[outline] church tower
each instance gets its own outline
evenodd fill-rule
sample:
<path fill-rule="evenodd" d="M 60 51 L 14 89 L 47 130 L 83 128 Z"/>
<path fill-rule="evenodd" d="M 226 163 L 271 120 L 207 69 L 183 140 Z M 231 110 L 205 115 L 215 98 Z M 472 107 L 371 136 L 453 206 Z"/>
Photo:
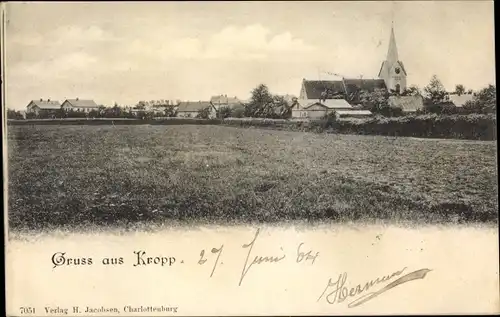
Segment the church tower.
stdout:
<path fill-rule="evenodd" d="M 407 74 L 403 64 L 399 59 L 394 31 L 394 27 L 392 27 L 391 32 L 387 56 L 385 61 L 383 61 L 380 69 L 378 77 L 384 80 L 386 86 L 388 90 L 393 90 L 397 92 L 403 92 L 406 88 L 406 80 Z"/>

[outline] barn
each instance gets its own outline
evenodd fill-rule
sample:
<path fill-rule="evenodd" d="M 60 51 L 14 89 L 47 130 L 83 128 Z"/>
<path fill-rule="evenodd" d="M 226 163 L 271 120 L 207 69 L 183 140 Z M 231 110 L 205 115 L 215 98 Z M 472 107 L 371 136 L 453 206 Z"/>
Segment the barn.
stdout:
<path fill-rule="evenodd" d="M 210 101 L 184 101 L 179 103 L 177 110 L 177 116 L 187 118 L 193 118 L 197 117 L 200 112 L 205 109 L 209 109 L 209 117 L 212 118 L 216 116 L 216 108 L 212 105 Z"/>
<path fill-rule="evenodd" d="M 372 112 L 365 110 L 357 110 L 344 99 L 328 99 L 324 100 L 298 99 L 292 104 L 292 118 L 300 118 L 319 119 L 330 113 L 335 113 L 339 117 L 347 117 L 351 116 L 358 117 L 370 116 Z"/>
<path fill-rule="evenodd" d="M 61 104 L 57 101 L 38 99 L 40 100 L 34 100 L 30 101 L 26 108 L 26 113 L 29 114 L 34 114 L 38 116 L 39 115 L 43 113 L 50 115 L 55 115 L 61 108 Z"/>
<path fill-rule="evenodd" d="M 86 100 L 77 98 L 75 99 L 67 99 L 63 102 L 62 107 L 65 111 L 89 112 L 94 111 L 92 110 L 97 111 L 99 110 L 99 106 L 92 100 Z"/>

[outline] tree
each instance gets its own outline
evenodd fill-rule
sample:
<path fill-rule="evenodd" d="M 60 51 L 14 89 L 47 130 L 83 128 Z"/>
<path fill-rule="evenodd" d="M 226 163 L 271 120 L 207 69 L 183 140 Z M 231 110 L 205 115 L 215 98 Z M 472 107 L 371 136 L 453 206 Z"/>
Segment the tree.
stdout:
<path fill-rule="evenodd" d="M 243 118 L 245 115 L 245 105 L 243 105 L 234 107 L 233 108 L 231 111 L 231 116 L 235 118 Z"/>
<path fill-rule="evenodd" d="M 496 86 L 492 85 L 487 86 L 489 87 L 484 88 L 479 91 L 474 95 L 473 100 L 469 101 L 464 105 L 464 109 L 468 112 L 481 113 L 496 113 Z"/>
<path fill-rule="evenodd" d="M 17 111 L 12 109 L 8 109 L 7 112 L 7 118 L 10 119 L 18 119 L 16 120 L 24 119 L 24 118 L 20 111 Z"/>
<path fill-rule="evenodd" d="M 271 94 L 267 86 L 263 84 L 261 84 L 251 91 L 252 96 L 249 103 L 246 104 L 244 114 L 246 117 L 267 118 L 287 118 L 291 116 L 291 108 L 287 100 L 283 96 Z"/>
<path fill-rule="evenodd" d="M 176 110 L 174 105 L 167 104 L 165 107 L 165 111 L 164 109 L 165 115 L 167 117 L 175 117 L 177 114 Z"/>
<path fill-rule="evenodd" d="M 460 96 L 460 95 L 465 94 L 466 90 L 464 86 L 465 85 L 459 84 L 458 83 L 455 87 L 455 93 Z"/>
<path fill-rule="evenodd" d="M 249 103 L 245 106 L 245 116 L 250 117 L 263 117 L 268 111 L 269 105 L 273 103 L 273 97 L 269 91 L 268 87 L 264 84 L 259 84 L 256 88 L 252 90 L 251 94 L 252 96 Z"/>
<path fill-rule="evenodd" d="M 406 88 L 401 94 L 403 96 L 414 96 L 421 95 L 420 89 L 416 86 L 414 85 L 411 86 Z"/>
<path fill-rule="evenodd" d="M 201 109 L 198 113 L 196 117 L 197 118 L 205 119 L 209 119 L 211 111 L 211 109 L 210 107 L 206 107 L 206 108 Z"/>
<path fill-rule="evenodd" d="M 381 109 L 389 107 L 388 99 L 389 97 L 389 92 L 383 89 L 377 89 L 372 92 L 364 91 L 364 90 L 360 92 L 360 100 L 363 107 L 368 110 L 375 113 L 379 113 Z"/>
<path fill-rule="evenodd" d="M 427 104 L 432 104 L 434 105 L 443 103 L 445 101 L 445 97 L 447 94 L 445 89 L 440 80 L 438 79 L 436 75 L 433 75 L 431 79 L 429 84 L 424 88 L 424 94 L 425 100 Z"/>
<path fill-rule="evenodd" d="M 226 106 L 219 108 L 218 112 L 217 114 L 218 118 L 223 119 L 230 117 L 232 112 L 230 107 Z"/>
<path fill-rule="evenodd" d="M 276 98 L 275 101 L 277 106 L 279 110 L 279 118 L 286 119 L 288 119 L 292 117 L 292 113 L 293 103 L 297 100 L 292 101 L 292 105 L 285 99 L 280 96 L 276 96 L 282 98 Z"/>
<path fill-rule="evenodd" d="M 400 116 L 404 114 L 401 108 L 391 107 L 389 103 L 389 98 L 391 94 L 385 89 L 377 89 L 373 92 L 361 91 L 360 96 L 361 103 L 363 108 L 372 112 L 378 114 L 389 117 L 396 116 Z"/>

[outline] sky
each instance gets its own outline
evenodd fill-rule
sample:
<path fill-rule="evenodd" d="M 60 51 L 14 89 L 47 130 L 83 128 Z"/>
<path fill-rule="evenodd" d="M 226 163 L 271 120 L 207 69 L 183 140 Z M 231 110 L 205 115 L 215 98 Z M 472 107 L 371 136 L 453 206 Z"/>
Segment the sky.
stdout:
<path fill-rule="evenodd" d="M 382 62 L 386 58 L 391 27 L 393 23 L 400 60 L 405 64 L 408 85 L 425 86 L 435 73 L 448 90 L 459 84 L 475 90 L 495 82 L 494 25 L 493 1 L 359 2 L 269 2 L 185 2 L 7 3 L 6 36 L 6 103 L 9 108 L 24 109 L 30 100 L 43 98 L 62 101 L 66 98 L 94 99 L 98 104 L 134 105 L 141 100 L 208 100 L 211 96 L 221 94 L 247 99 L 252 89 L 261 83 L 266 84 L 272 93 L 299 95 L 302 78 L 313 80 L 340 79 L 324 73 L 333 72 L 348 77 L 376 78 Z"/>

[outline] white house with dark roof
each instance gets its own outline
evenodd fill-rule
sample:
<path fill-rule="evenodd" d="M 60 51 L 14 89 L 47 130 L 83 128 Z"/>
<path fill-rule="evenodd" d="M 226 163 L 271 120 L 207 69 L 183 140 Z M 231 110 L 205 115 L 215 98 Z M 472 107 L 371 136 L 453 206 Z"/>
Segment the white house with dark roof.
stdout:
<path fill-rule="evenodd" d="M 450 93 L 445 97 L 447 102 L 448 101 L 450 102 L 454 105 L 459 108 L 461 108 L 468 102 L 473 100 L 475 96 L 471 93 L 455 94 L 457 93 Z"/>
<path fill-rule="evenodd" d="M 61 105 L 59 101 L 53 101 L 49 99 L 47 100 L 40 99 L 38 100 L 33 100 L 27 105 L 26 109 L 26 113 L 33 113 L 38 115 L 39 113 L 43 111 L 48 112 L 56 112 L 56 111 L 61 109 Z"/>
<path fill-rule="evenodd" d="M 324 100 L 308 99 L 296 99 L 292 106 L 292 118 L 300 118 L 319 119 L 330 113 L 335 113 L 339 117 L 362 117 L 369 116 L 373 113 L 367 110 L 360 110 L 356 109 L 345 100 L 343 99 L 328 99 Z"/>
<path fill-rule="evenodd" d="M 216 110 L 210 101 L 183 101 L 178 104 L 177 110 L 177 116 L 187 118 L 195 118 L 203 110 L 209 108 L 209 117 L 211 118 L 216 117 Z"/>
<path fill-rule="evenodd" d="M 66 99 L 63 103 L 61 107 L 63 109 L 66 111 L 70 111 L 71 110 L 81 112 L 90 112 L 94 110 L 99 110 L 99 106 L 92 100 L 88 100 L 76 98 L 77 99 Z"/>

